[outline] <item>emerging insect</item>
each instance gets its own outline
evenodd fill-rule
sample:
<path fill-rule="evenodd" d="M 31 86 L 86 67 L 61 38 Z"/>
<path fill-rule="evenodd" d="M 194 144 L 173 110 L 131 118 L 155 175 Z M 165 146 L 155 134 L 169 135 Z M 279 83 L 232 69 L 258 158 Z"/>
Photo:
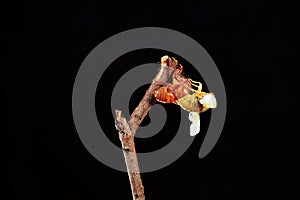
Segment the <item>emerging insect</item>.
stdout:
<path fill-rule="evenodd" d="M 202 84 L 199 82 L 194 81 L 190 79 L 191 85 L 197 87 L 197 90 L 191 89 L 193 93 L 194 94 L 188 94 L 181 98 L 177 100 L 178 105 L 179 105 L 184 109 L 190 112 L 189 115 L 189 119 L 192 123 L 190 127 L 190 136 L 194 136 L 200 132 L 200 113 L 205 111 L 209 109 L 210 108 L 216 108 L 217 104 L 216 99 L 213 93 L 210 93 L 202 92 Z"/>
<path fill-rule="evenodd" d="M 217 104 L 216 99 L 213 93 L 202 92 L 202 85 L 200 82 L 194 81 L 191 79 L 186 78 L 181 74 L 183 70 L 182 64 L 176 69 L 173 75 L 173 84 L 167 83 L 163 84 L 163 86 L 155 90 L 154 90 L 153 94 L 157 101 L 164 103 L 173 103 L 180 106 L 185 110 L 189 111 L 189 119 L 192 123 L 190 127 L 190 135 L 194 136 L 200 132 L 200 113 L 205 111 L 211 108 L 216 108 Z M 196 87 L 196 90 L 192 88 L 192 86 Z"/>

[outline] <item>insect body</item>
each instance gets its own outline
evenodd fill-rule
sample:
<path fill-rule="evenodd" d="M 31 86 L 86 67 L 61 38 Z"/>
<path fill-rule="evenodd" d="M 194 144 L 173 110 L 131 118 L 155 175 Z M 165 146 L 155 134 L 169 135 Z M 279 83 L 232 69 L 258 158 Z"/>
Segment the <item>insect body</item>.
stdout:
<path fill-rule="evenodd" d="M 217 104 L 216 99 L 213 93 L 210 93 L 202 92 L 202 84 L 199 82 L 197 82 L 190 79 L 191 85 L 197 87 L 197 90 L 191 89 L 193 92 L 193 94 L 188 94 L 181 98 L 177 100 L 178 105 L 179 105 L 184 109 L 191 112 L 189 114 L 189 119 L 192 123 L 190 126 L 190 136 L 194 136 L 200 132 L 200 113 L 205 111 L 209 109 L 210 108 L 216 108 Z"/>
<path fill-rule="evenodd" d="M 217 106 L 216 98 L 215 97 L 213 93 L 210 93 L 202 92 L 202 84 L 199 82 L 194 81 L 190 79 L 191 85 L 197 87 L 197 90 L 191 89 L 193 92 L 193 94 L 188 94 L 181 98 L 178 98 L 177 103 L 184 109 L 191 112 L 203 112 L 209 109 L 210 108 L 216 108 Z M 197 83 L 198 85 L 194 84 Z"/>

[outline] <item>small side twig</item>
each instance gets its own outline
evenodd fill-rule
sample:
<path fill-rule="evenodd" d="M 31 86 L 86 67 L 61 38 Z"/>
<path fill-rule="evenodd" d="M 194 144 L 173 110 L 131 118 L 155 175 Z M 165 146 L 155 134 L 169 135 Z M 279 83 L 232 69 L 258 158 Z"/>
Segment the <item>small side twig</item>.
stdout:
<path fill-rule="evenodd" d="M 126 164 L 132 192 L 133 198 L 135 200 L 145 200 L 144 189 L 140 174 L 136 153 L 134 141 L 134 136 L 138 127 L 141 123 L 151 108 L 151 106 L 155 103 L 155 99 L 152 94 L 153 91 L 158 88 L 160 84 L 166 83 L 166 82 L 171 74 L 176 68 L 178 64 L 177 60 L 164 55 L 161 59 L 161 66 L 159 70 L 145 94 L 143 98 L 132 114 L 129 123 L 127 122 L 125 118 L 121 116 L 122 112 L 116 109 L 116 113 L 115 126 L 119 133 L 119 138 L 122 144 L 122 148 Z"/>

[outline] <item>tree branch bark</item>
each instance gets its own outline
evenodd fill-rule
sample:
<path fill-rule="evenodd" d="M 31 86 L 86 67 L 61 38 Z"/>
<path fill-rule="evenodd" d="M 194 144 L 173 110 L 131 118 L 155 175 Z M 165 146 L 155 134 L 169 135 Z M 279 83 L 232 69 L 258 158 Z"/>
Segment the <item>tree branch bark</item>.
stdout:
<path fill-rule="evenodd" d="M 138 106 L 136 108 L 131 115 L 129 124 L 123 116 L 122 118 L 122 112 L 116 109 L 116 113 L 115 126 L 119 133 L 119 138 L 122 144 L 122 148 L 125 160 L 131 187 L 133 198 L 135 200 L 145 200 L 144 189 L 141 178 L 138 163 L 134 141 L 134 137 L 137 129 L 151 108 L 151 107 L 156 101 L 152 93 L 155 89 L 159 88 L 161 84 L 166 83 L 169 77 L 178 65 L 178 61 L 173 58 L 166 56 L 161 57 L 161 66 L 159 70 Z"/>

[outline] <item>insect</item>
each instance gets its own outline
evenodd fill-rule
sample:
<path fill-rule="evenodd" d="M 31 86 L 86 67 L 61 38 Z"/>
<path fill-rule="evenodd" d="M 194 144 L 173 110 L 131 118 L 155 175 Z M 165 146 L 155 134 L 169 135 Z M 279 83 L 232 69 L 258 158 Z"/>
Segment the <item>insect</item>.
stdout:
<path fill-rule="evenodd" d="M 200 113 L 204 112 L 210 108 L 216 108 L 217 104 L 216 99 L 213 93 L 207 93 L 202 91 L 202 85 L 200 82 L 194 81 L 191 79 L 186 78 L 181 74 L 183 70 L 182 64 L 176 70 L 173 75 L 173 84 L 167 83 L 163 84 L 163 86 L 155 90 L 154 90 L 153 94 L 157 101 L 164 103 L 173 103 L 179 106 L 185 110 L 189 111 L 189 119 L 192 123 L 190 126 L 190 135 L 194 136 L 200 132 Z M 192 86 L 196 87 L 196 90 L 192 88 Z"/>
<path fill-rule="evenodd" d="M 154 90 L 153 94 L 157 101 L 164 103 L 173 103 L 178 105 L 177 100 L 178 98 L 182 98 L 183 97 L 191 92 L 191 84 L 189 80 L 187 79 L 181 74 L 183 70 L 183 68 L 180 64 L 180 67 L 176 69 L 176 70 L 173 75 L 173 82 L 172 84 L 168 83 L 162 84 L 165 85 L 161 87 L 155 90 Z"/>
<path fill-rule="evenodd" d="M 216 108 L 217 106 L 217 102 L 215 97 L 213 93 L 210 93 L 202 92 L 202 85 L 200 82 L 194 81 L 190 79 L 191 85 L 197 88 L 197 90 L 191 89 L 193 93 L 194 94 L 188 94 L 181 98 L 180 97 L 177 101 L 178 106 L 179 105 L 184 109 L 190 112 L 189 115 L 189 119 L 192 123 L 190 126 L 190 136 L 194 136 L 200 132 L 200 113 L 204 112 L 210 108 Z"/>

